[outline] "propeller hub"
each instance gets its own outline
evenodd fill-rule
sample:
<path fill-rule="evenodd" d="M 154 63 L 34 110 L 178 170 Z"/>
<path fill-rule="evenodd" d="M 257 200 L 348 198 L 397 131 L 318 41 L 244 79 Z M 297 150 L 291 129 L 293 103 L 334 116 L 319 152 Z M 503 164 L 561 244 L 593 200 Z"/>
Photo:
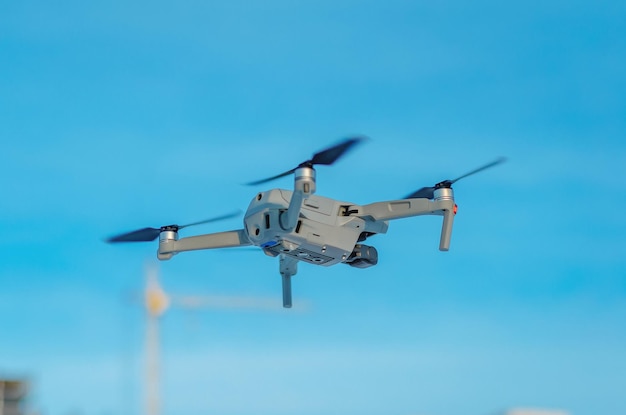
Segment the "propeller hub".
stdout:
<path fill-rule="evenodd" d="M 164 227 L 160 233 L 159 238 L 159 242 L 164 242 L 172 240 L 178 240 L 178 234 L 177 232 L 178 228 L 172 229 L 163 229 L 168 227 Z"/>
<path fill-rule="evenodd" d="M 315 193 L 316 189 L 316 172 L 314 168 L 309 166 L 301 166 L 296 169 L 294 177 L 295 185 L 295 190 L 301 190 L 305 195 L 309 195 Z"/>
<path fill-rule="evenodd" d="M 441 188 L 436 188 L 434 191 L 434 199 L 435 201 L 448 200 L 454 200 L 453 189 L 450 187 L 439 187 Z"/>
<path fill-rule="evenodd" d="M 451 188 L 451 187 L 453 183 L 451 180 L 445 180 L 443 181 L 438 183 L 433 187 L 436 189 L 447 188 Z"/>

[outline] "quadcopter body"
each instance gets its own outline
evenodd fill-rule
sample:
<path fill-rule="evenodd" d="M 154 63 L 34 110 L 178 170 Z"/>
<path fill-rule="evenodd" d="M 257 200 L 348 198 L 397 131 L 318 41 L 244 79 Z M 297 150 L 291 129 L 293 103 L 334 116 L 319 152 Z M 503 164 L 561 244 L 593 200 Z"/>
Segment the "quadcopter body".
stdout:
<path fill-rule="evenodd" d="M 181 252 L 196 250 L 234 247 L 255 245 L 270 257 L 278 257 L 283 290 L 283 307 L 292 307 L 291 288 L 291 277 L 296 274 L 298 262 L 303 262 L 315 265 L 329 266 L 341 263 L 360 268 L 365 268 L 378 264 L 378 253 L 374 247 L 364 244 L 371 235 L 387 233 L 390 220 L 423 215 L 437 215 L 443 217 L 439 249 L 445 252 L 449 249 L 452 227 L 457 208 L 453 195 L 452 184 L 460 179 L 500 163 L 504 159 L 499 159 L 453 180 L 446 180 L 431 187 L 424 187 L 404 198 L 362 205 L 336 200 L 316 195 L 316 173 L 314 164 L 331 164 L 362 139 L 352 138 L 318 153 L 295 168 L 279 175 L 249 184 L 256 185 L 289 175 L 294 174 L 294 190 L 274 189 L 257 193 L 250 203 L 244 216 L 243 229 L 179 238 L 178 232 L 181 228 L 222 219 L 233 216 L 228 215 L 182 226 L 172 225 L 155 228 L 145 228 L 110 238 L 108 242 L 130 242 L 149 241 L 159 238 L 157 257 L 161 260 L 167 260 Z"/>

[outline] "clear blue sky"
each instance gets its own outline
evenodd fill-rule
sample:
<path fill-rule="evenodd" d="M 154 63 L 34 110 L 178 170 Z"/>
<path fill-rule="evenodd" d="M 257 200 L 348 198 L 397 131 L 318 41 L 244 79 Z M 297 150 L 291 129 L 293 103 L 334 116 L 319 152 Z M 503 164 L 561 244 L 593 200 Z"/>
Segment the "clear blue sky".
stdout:
<path fill-rule="evenodd" d="M 163 318 L 164 414 L 303 414 L 486 415 L 511 406 L 561 408 L 575 415 L 626 414 L 626 183 L 626 6 L 616 1 L 445 2 L 133 1 L 26 1 L 0 3 L 0 138 L 2 142 L 0 221 L 4 234 L 0 241 L 0 374 L 32 377 L 35 387 L 34 406 L 45 415 L 141 413 L 143 315 L 132 294 L 141 291 L 144 265 L 155 260 L 156 245 L 109 246 L 102 239 L 115 233 L 147 226 L 191 222 L 245 208 L 258 189 L 241 185 L 289 169 L 318 150 L 356 132 L 372 138 L 334 166 L 318 168 L 318 194 L 356 203 L 393 199 L 464 172 L 502 155 L 510 162 L 455 185 L 458 209 L 450 252 L 438 252 L 439 219 L 415 218 L 391 223 L 388 235 L 371 238 L 381 257 L 378 266 L 365 270 L 301 265 L 294 282 L 294 301 L 309 301 L 309 312 L 171 311 Z M 184 253 L 161 265 L 162 282 L 169 293 L 280 296 L 278 261 L 258 253 L 222 251 Z M 188 230 L 184 235 L 240 228 L 241 218 Z M 286 178 L 275 185 L 290 188 Z"/>

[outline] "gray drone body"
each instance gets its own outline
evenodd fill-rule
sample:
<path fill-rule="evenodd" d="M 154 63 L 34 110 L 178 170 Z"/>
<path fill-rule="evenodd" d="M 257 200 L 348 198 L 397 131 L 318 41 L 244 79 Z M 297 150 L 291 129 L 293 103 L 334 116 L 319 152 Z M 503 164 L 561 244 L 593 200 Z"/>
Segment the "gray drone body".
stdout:
<path fill-rule="evenodd" d="M 244 217 L 243 228 L 231 231 L 179 238 L 178 230 L 187 226 L 170 225 L 159 228 L 147 228 L 110 238 L 108 242 L 129 242 L 153 240 L 159 237 L 157 257 L 161 260 L 168 260 L 178 253 L 195 250 L 236 247 L 253 245 L 259 247 L 266 255 L 279 258 L 279 268 L 282 279 L 283 307 L 291 307 L 291 277 L 296 274 L 298 262 L 303 262 L 315 265 L 329 266 L 341 263 L 360 268 L 365 268 L 378 264 L 378 254 L 375 248 L 364 243 L 371 235 L 387 233 L 390 220 L 423 215 L 438 215 L 443 217 L 439 249 L 446 252 L 449 248 L 453 222 L 456 206 L 451 185 L 459 179 L 500 163 L 502 158 L 451 181 L 447 180 L 432 187 L 425 187 L 402 199 L 359 205 L 315 195 L 316 179 L 315 164 L 331 164 L 361 139 L 349 139 L 338 145 L 316 154 L 312 159 L 285 173 L 252 184 L 264 183 L 277 178 L 294 174 L 294 190 L 274 189 L 257 193 L 250 203 Z M 228 216 L 191 224 L 192 225 L 222 219 Z"/>
<path fill-rule="evenodd" d="M 365 220 L 354 216 L 342 216 L 340 212 L 345 203 L 313 195 L 304 200 L 295 226 L 292 230 L 284 223 L 293 191 L 274 189 L 259 194 L 252 200 L 244 218 L 245 229 L 251 243 L 262 248 L 270 256 L 286 255 L 295 259 L 317 265 L 330 266 L 347 260 L 365 227 Z M 382 222 L 379 227 L 386 227 L 386 223 Z"/>

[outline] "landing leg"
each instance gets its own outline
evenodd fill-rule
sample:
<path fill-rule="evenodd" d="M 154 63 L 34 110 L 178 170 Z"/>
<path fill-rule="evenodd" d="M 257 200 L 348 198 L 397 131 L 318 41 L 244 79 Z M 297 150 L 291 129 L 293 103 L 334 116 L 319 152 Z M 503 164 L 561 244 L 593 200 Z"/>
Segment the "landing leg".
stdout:
<path fill-rule="evenodd" d="M 292 302 L 291 277 L 297 273 L 297 264 L 298 260 L 287 256 L 281 253 L 280 258 L 280 272 L 282 279 L 282 283 L 283 305 L 284 308 L 292 308 Z"/>

